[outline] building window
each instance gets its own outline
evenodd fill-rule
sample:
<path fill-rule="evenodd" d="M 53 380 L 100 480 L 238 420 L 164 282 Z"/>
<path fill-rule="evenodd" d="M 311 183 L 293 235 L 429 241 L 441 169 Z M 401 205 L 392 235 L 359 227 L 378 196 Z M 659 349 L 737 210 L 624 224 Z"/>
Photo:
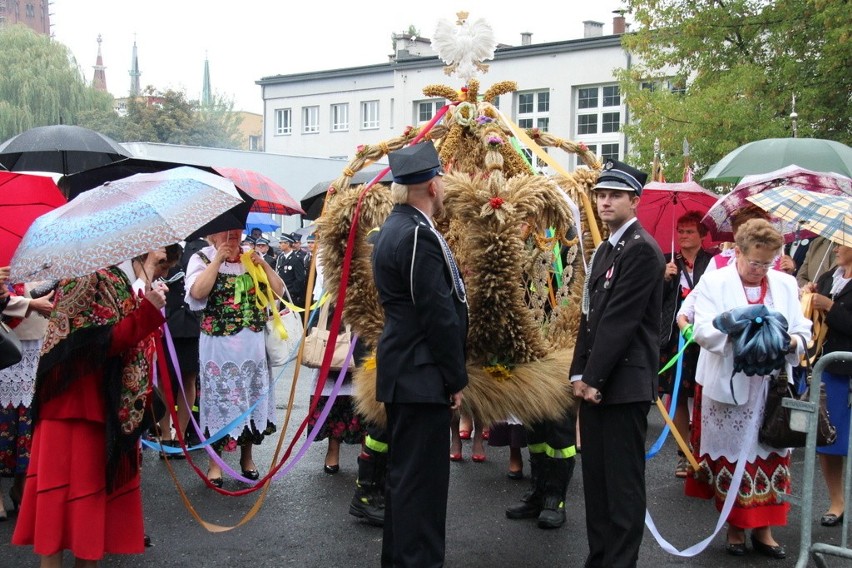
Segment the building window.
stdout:
<path fill-rule="evenodd" d="M 619 158 L 622 104 L 619 85 L 600 85 L 578 88 L 576 92 L 576 135 L 588 146 L 590 151 L 597 154 L 599 148 L 601 160 Z"/>
<path fill-rule="evenodd" d="M 547 167 L 548 165 L 545 161 L 540 158 L 529 149 L 527 148 L 522 148 L 522 152 L 526 158 L 527 163 L 537 170 L 540 171 Z M 546 153 L 548 153 L 548 148 L 541 148 Z"/>
<path fill-rule="evenodd" d="M 543 131 L 547 131 L 549 124 L 549 99 L 550 95 L 549 91 L 536 91 L 532 92 L 519 93 L 517 98 L 516 119 L 519 127 L 527 129 L 537 127 Z"/>
<path fill-rule="evenodd" d="M 335 132 L 348 131 L 349 129 L 348 103 L 343 103 L 341 104 L 335 104 L 331 105 L 331 119 L 332 131 Z"/>
<path fill-rule="evenodd" d="M 607 133 L 618 132 L 620 127 L 620 112 L 610 112 L 602 114 L 602 133 Z"/>
<path fill-rule="evenodd" d="M 302 112 L 302 133 L 319 133 L 319 106 L 309 106 L 307 107 L 303 107 Z"/>
<path fill-rule="evenodd" d="M 578 134 L 597 134 L 597 123 L 598 115 L 596 114 L 578 115 Z"/>
<path fill-rule="evenodd" d="M 248 149 L 252 151 L 261 151 L 261 137 L 257 135 L 249 135 L 248 140 Z"/>
<path fill-rule="evenodd" d="M 435 115 L 435 113 L 445 105 L 444 100 L 436 100 L 434 101 L 418 101 L 414 103 L 416 122 L 418 124 L 422 124 L 431 120 Z"/>
<path fill-rule="evenodd" d="M 578 109 L 597 108 L 598 106 L 598 88 L 580 88 L 578 91 Z"/>
<path fill-rule="evenodd" d="M 610 143 L 606 144 L 601 144 L 601 158 L 604 162 L 609 159 L 615 160 L 619 159 L 619 143 Z"/>
<path fill-rule="evenodd" d="M 275 109 L 275 135 L 290 135 L 292 132 L 292 113 L 290 108 L 284 109 Z"/>
<path fill-rule="evenodd" d="M 379 100 L 374 100 L 372 101 L 365 101 L 361 103 L 361 129 L 379 129 Z"/>

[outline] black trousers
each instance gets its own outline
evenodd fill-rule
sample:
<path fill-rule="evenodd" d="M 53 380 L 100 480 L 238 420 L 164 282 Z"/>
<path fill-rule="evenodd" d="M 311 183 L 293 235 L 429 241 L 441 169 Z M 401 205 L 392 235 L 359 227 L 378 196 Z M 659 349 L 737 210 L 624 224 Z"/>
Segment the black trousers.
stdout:
<path fill-rule="evenodd" d="M 646 504 L 645 463 L 645 443 L 647 431 L 647 417 L 651 402 L 604 405 L 594 405 L 583 402 L 580 409 L 580 428 L 582 444 L 582 466 L 585 500 L 587 534 L 590 551 L 585 563 L 586 568 L 619 568 L 636 566 L 643 535 Z"/>
<path fill-rule="evenodd" d="M 449 433 L 451 413 L 447 404 L 408 404 L 386 403 L 387 429 L 390 439 L 385 501 L 385 515 L 381 565 L 385 568 L 437 568 L 443 566 L 445 551 L 445 536 L 449 475 Z"/>

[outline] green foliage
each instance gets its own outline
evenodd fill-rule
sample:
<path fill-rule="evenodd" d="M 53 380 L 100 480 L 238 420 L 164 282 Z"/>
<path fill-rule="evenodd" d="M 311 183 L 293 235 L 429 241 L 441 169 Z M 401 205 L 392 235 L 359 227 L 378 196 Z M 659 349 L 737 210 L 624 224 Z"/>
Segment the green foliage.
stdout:
<path fill-rule="evenodd" d="M 795 94 L 799 136 L 833 139 L 848 144 L 852 141 L 852 86 L 850 36 L 852 32 L 852 11 L 847 0 L 627 0 L 639 30 L 623 37 L 623 45 L 633 56 L 634 65 L 619 72 L 618 77 L 629 108 L 631 122 L 624 129 L 631 142 L 632 161 L 647 167 L 653 160 L 653 141 L 659 138 L 665 175 L 669 181 L 680 181 L 683 171 L 682 144 L 685 137 L 690 143 L 692 160 L 699 175 L 735 147 L 757 139 L 791 136 L 792 98 Z M 656 84 L 662 88 L 644 89 L 642 83 Z"/>
<path fill-rule="evenodd" d="M 82 73 L 72 55 L 65 46 L 22 25 L 0 26 L 0 116 L 0 142 L 33 127 L 58 124 L 76 124 L 81 114 L 88 112 L 111 112 L 113 97 L 87 86 Z"/>

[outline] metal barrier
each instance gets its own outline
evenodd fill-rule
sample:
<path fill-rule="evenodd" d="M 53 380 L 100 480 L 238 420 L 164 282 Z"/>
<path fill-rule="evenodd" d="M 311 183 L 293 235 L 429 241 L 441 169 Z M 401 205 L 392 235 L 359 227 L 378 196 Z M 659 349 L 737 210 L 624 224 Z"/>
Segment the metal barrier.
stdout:
<path fill-rule="evenodd" d="M 804 464 L 804 477 L 802 481 L 803 492 L 800 498 L 794 496 L 791 501 L 800 501 L 802 509 L 801 517 L 802 521 L 799 555 L 796 568 L 807 567 L 809 554 L 813 556 L 814 561 L 819 568 L 828 568 L 824 556 L 834 556 L 852 560 L 852 549 L 849 548 L 848 535 L 850 516 L 845 513 L 850 511 L 850 488 L 852 488 L 852 468 L 847 458 L 852 452 L 852 435 L 850 435 L 844 479 L 845 507 L 844 511 L 840 546 L 812 542 L 813 502 L 815 476 L 817 417 L 816 412 L 818 408 L 822 382 L 822 372 L 827 365 L 838 362 L 852 362 L 852 352 L 835 352 L 821 357 L 813 369 L 809 401 L 801 401 L 784 398 L 783 405 L 792 409 L 790 422 L 793 429 L 807 433 Z M 852 392 L 850 392 L 850 403 L 852 403 Z"/>

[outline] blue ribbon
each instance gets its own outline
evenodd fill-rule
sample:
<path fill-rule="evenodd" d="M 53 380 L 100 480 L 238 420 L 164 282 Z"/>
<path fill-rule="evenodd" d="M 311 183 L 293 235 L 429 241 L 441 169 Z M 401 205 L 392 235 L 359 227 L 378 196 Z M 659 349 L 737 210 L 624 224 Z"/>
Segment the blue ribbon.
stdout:
<path fill-rule="evenodd" d="M 685 347 L 685 341 L 683 335 L 678 333 L 678 350 L 679 356 L 676 365 L 675 378 L 671 400 L 670 408 L 676 412 L 678 395 L 681 381 L 683 361 L 682 352 Z M 670 430 L 668 422 L 666 422 L 664 427 L 658 438 L 646 454 L 646 460 L 655 456 L 660 450 L 665 442 Z"/>

